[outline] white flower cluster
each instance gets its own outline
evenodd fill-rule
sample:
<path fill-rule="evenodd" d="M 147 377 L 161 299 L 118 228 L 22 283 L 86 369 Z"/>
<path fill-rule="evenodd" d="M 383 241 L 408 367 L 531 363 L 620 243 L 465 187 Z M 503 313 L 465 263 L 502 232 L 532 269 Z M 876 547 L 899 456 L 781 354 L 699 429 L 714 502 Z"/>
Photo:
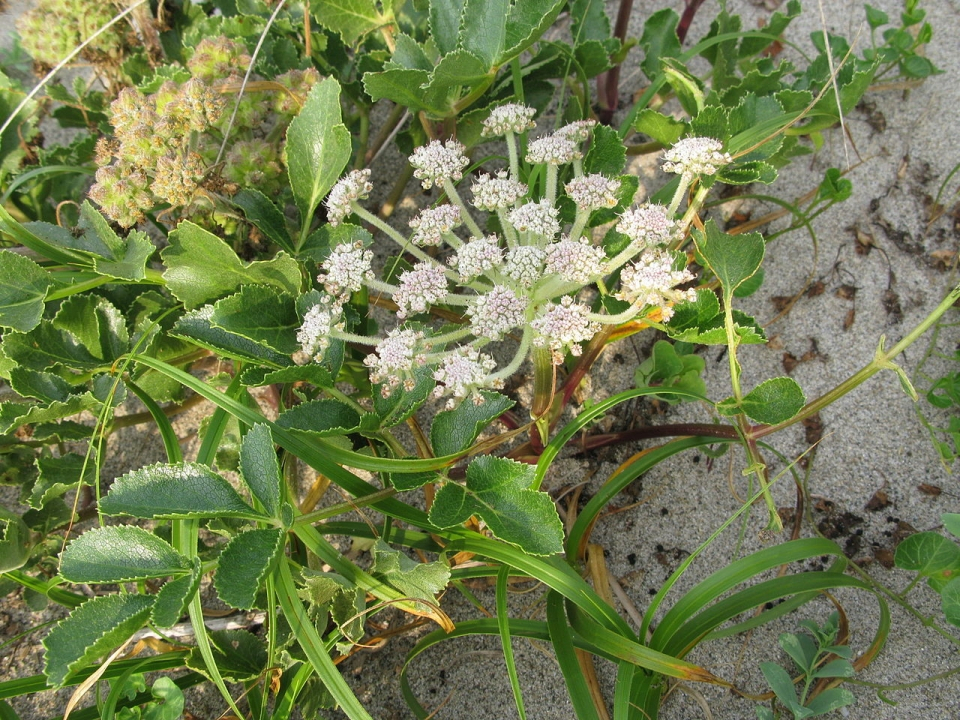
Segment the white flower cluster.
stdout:
<path fill-rule="evenodd" d="M 677 289 L 695 280 L 674 251 L 684 232 L 675 219 L 676 206 L 647 204 L 621 209 L 615 227 L 631 241 L 611 258 L 595 239 L 589 222 L 597 222 L 595 211 L 623 208 L 621 179 L 583 171 L 583 145 L 593 137 L 594 121 L 578 121 L 528 143 L 523 154 L 518 136 L 533 128 L 534 109 L 510 103 L 493 109 L 482 126 L 484 137 L 506 136 L 511 169 L 479 174 L 471 181 L 472 208 L 492 214 L 487 231 L 478 223 L 456 187 L 469 163 L 464 146 L 454 140 L 433 141 L 414 151 L 409 160 L 424 187 L 441 186 L 446 202 L 422 211 L 409 223 L 411 231 L 406 237 L 357 204 L 370 193 L 370 171 L 352 171 L 334 186 L 326 202 L 330 224 L 339 224 L 353 212 L 396 243 L 415 263 L 392 283 L 376 279 L 372 271 L 373 253 L 360 242 L 336 245 L 322 263 L 318 281 L 324 288 L 324 299 L 307 312 L 298 337 L 301 358 L 321 359 L 332 337 L 358 344 L 372 344 L 371 339 L 344 331 L 343 304 L 365 285 L 392 298 L 400 324 L 379 340 L 364 362 L 385 397 L 400 387 L 409 390 L 426 378 L 436 383 L 435 397 L 448 396 L 448 407 L 467 398 L 482 402 L 482 389 L 498 387 L 521 366 L 528 352 L 544 353 L 560 364 L 565 353 L 577 355 L 604 324 L 616 324 L 656 311 L 665 323 L 672 316 L 674 304 L 695 298 L 693 289 Z M 714 173 L 731 159 L 716 139 L 689 137 L 665 152 L 663 170 L 692 176 Z M 606 293 L 604 278 L 619 270 L 620 283 L 613 296 L 631 305 L 616 316 L 595 312 L 577 297 L 580 290 L 595 283 Z M 464 324 L 436 331 L 406 322 L 410 316 L 429 312 L 434 308 L 461 313 Z M 500 370 L 485 346 L 508 339 L 519 342 L 513 359 Z M 520 175 L 519 157 L 539 167 L 541 182 L 530 188 Z M 570 200 L 567 206 L 557 203 L 560 191 Z M 568 207 L 572 217 L 562 216 L 559 207 Z"/>
<path fill-rule="evenodd" d="M 732 157 L 727 153 L 723 152 L 723 146 L 721 142 L 715 139 L 707 137 L 691 137 L 680 140 L 664 154 L 663 171 L 679 174 L 690 177 L 698 175 L 713 175 L 722 167 L 732 162 Z"/>

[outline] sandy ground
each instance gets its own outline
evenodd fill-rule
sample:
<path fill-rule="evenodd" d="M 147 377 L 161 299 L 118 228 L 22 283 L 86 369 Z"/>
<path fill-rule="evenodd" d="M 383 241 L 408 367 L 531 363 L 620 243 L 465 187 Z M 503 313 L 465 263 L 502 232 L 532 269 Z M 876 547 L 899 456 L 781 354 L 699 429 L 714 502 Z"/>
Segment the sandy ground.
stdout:
<path fill-rule="evenodd" d="M 815 221 L 816 244 L 801 230 L 769 244 L 764 287 L 740 306 L 767 326 L 768 346 L 745 348 L 740 355 L 745 388 L 789 370 L 812 400 L 869 362 L 882 335 L 891 346 L 927 315 L 957 279 L 935 261 L 957 251 L 960 222 L 948 213 L 928 226 L 928 202 L 960 159 L 958 115 L 960 104 L 960 8 L 956 0 L 926 0 L 923 4 L 936 33 L 928 57 L 945 72 L 913 90 L 870 91 L 863 106 L 847 117 L 847 135 L 831 130 L 821 151 L 795 162 L 770 192 L 791 201 L 817 185 L 828 167 L 846 168 L 855 190 L 850 200 Z M 894 375 L 885 372 L 822 412 L 822 437 L 809 466 L 808 489 L 815 502 L 811 517 L 881 583 L 897 591 L 910 581 L 908 574 L 881 566 L 906 524 L 920 531 L 938 528 L 940 513 L 960 511 L 958 482 L 942 464 Z M 625 509 L 600 521 L 591 539 L 604 548 L 607 567 L 640 612 L 666 577 L 738 508 L 747 489 L 742 452 L 715 459 L 690 453 L 663 464 L 633 484 L 615 503 Z M 875 687 L 908 684 L 960 666 L 959 648 L 892 603 L 892 630 L 883 653 L 849 685 L 858 702 L 841 713 L 849 718 L 915 720 L 960 716 L 960 676 L 884 692 L 885 702 Z M 508 718 L 516 715 L 497 641 L 457 640 L 417 658 L 410 670 L 416 694 L 439 718 Z M 777 633 L 798 629 L 793 615 L 778 626 L 699 649 L 689 658 L 751 693 L 765 690 L 758 663 L 767 660 L 789 662 L 776 643 Z M 415 635 L 394 640 L 380 651 L 361 653 L 341 666 L 374 716 L 383 719 L 411 717 L 400 695 L 397 676 Z M 550 648 L 519 640 L 515 645 L 528 717 L 549 720 L 574 716 Z M 765 513 L 757 507 L 739 535 L 736 525 L 708 547 L 678 584 L 674 598 L 718 567 L 781 538 L 762 537 Z M 544 488 L 557 494 L 580 482 L 586 498 L 627 458 L 644 447 L 638 444 L 557 460 Z M 590 380 L 588 395 L 598 400 L 630 386 L 636 364 L 654 339 L 640 334 L 606 350 Z M 708 421 L 706 409 L 689 404 L 657 414 L 648 404 L 629 404 L 605 421 L 614 430 L 640 423 Z M 877 601 L 867 593 L 838 594 L 850 618 L 853 649 L 861 653 L 872 640 L 878 621 Z M 697 687 L 713 718 L 754 718 L 752 703 L 713 687 Z M 859 0 L 823 3 L 827 28 L 853 38 L 864 16 Z M 716 401 L 730 394 L 727 361 L 716 346 L 705 351 L 709 393 Z M 691 693 L 677 691 L 667 699 L 660 716 L 669 720 L 709 717 Z M 791 460 L 806 451 L 815 437 L 799 426 L 771 439 L 772 447 Z M 19 598 L 6 598 L 0 640 L 7 639 L 41 617 L 26 615 Z M 529 588 L 511 598 L 512 610 L 520 617 L 543 618 L 542 588 Z M 816 3 L 806 2 L 804 16 L 791 27 L 790 37 L 808 49 L 808 34 L 821 28 Z M 771 14 L 764 2 L 741 0 L 729 3 L 750 28 Z M 476 609 L 451 589 L 442 604 L 455 620 L 479 616 Z M 909 597 L 923 616 L 938 613 L 938 597 L 920 586 Z M 773 489 L 779 507 L 794 508 L 794 483 L 786 476 Z M 802 296 L 787 315 L 779 316 L 778 298 L 800 294 L 810 281 L 823 291 Z M 928 347 L 924 338 L 899 360 L 911 375 Z M 36 698 L 45 708 L 19 706 L 27 719 L 49 716 L 57 700 Z M 942 332 L 938 349 L 951 354 L 960 340 L 955 327 Z M 643 79 L 628 64 L 624 71 L 624 102 Z M 825 601 L 805 607 L 800 616 L 824 620 L 831 608 Z M 715 9 L 707 2 L 689 36 L 700 37 Z M 613 667 L 597 662 L 606 697 L 612 698 Z M 650 3 L 638 3 L 630 33 L 638 36 Z M 139 458 L 123 456 L 129 468 L 153 460 L 149 444 L 142 444 Z M 374 176 L 390 177 L 399 156 L 387 154 Z M 219 712 L 197 700 L 190 712 L 212 720 Z M 487 609 L 495 604 L 488 588 L 471 587 Z M 934 376 L 956 368 L 936 360 L 925 368 Z M 872 3 L 895 16 L 901 5 L 892 0 Z M 949 416 L 925 408 L 932 423 L 946 426 Z M 745 204 L 738 209 L 759 217 L 769 206 Z M 23 670 L 3 660 L 0 673 L 11 678 Z M 879 490 L 885 492 L 889 505 L 868 504 Z M 939 486 L 943 493 L 933 496 L 917 488 L 922 484 Z M 20 646 L 20 661 L 27 662 L 31 646 Z M 774 473 L 785 466 L 767 453 Z M 0 15 L 3 32 L 13 25 Z M 873 247 L 861 253 L 866 238 Z"/>

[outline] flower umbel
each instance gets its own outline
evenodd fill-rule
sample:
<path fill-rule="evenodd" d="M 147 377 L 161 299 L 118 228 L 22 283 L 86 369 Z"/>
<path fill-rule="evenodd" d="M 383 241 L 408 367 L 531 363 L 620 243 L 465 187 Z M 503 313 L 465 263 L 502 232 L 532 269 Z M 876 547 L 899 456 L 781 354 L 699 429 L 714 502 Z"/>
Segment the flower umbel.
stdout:
<path fill-rule="evenodd" d="M 700 175 L 713 175 L 722 167 L 732 162 L 732 157 L 727 153 L 723 152 L 723 144 L 718 140 L 707 137 L 692 137 L 680 140 L 671 148 L 664 153 L 664 162 L 662 166 L 662 170 L 690 177 Z"/>
<path fill-rule="evenodd" d="M 443 142 L 435 140 L 424 146 L 417 148 L 409 158 L 410 164 L 415 168 L 414 176 L 421 180 L 424 189 L 428 189 L 435 185 L 442 185 L 445 178 L 455 182 L 461 179 L 464 168 L 470 163 L 464 153 L 465 147 L 454 139 Z"/>

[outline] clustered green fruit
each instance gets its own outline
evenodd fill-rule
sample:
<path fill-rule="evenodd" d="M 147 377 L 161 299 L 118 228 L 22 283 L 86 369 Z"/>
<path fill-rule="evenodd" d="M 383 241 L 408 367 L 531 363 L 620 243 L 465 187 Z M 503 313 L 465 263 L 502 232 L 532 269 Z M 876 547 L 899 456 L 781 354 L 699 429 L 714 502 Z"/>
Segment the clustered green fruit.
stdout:
<path fill-rule="evenodd" d="M 90 196 L 117 224 L 128 228 L 145 220 L 145 213 L 162 206 L 181 215 L 200 213 L 215 208 L 214 193 L 232 194 L 242 187 L 254 187 L 269 195 L 282 189 L 282 144 L 287 126 L 299 110 L 300 104 L 320 75 L 314 70 L 292 70 L 269 81 L 253 76 L 236 104 L 244 71 L 251 61 L 244 45 L 227 38 L 201 40 L 186 65 L 193 77 L 182 84 L 167 80 L 156 92 L 146 95 L 134 88 L 124 89 L 110 107 L 114 139 L 101 139 L 96 149 L 99 168 Z"/>
<path fill-rule="evenodd" d="M 23 49 L 36 61 L 42 65 L 54 66 L 66 57 L 101 28 L 112 20 L 117 11 L 112 3 L 95 0 L 37 0 L 36 7 L 17 18 L 16 25 Z M 84 57 L 95 62 L 121 59 L 127 45 L 126 34 L 127 28 L 121 23 L 117 23 L 98 36 L 85 50 Z"/>

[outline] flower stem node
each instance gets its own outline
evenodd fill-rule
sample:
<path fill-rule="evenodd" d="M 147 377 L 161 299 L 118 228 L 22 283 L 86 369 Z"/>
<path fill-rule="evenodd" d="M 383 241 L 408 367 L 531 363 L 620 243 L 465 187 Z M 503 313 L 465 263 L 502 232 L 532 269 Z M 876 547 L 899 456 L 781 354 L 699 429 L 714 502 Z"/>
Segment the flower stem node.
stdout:
<path fill-rule="evenodd" d="M 362 170 L 353 170 L 335 184 L 331 190 L 325 202 L 329 223 L 333 226 L 339 225 L 353 210 L 351 204 L 368 197 L 373 188 L 370 182 L 371 171 L 367 169 Z"/>
<path fill-rule="evenodd" d="M 718 140 L 707 137 L 691 137 L 680 140 L 671 148 L 664 153 L 663 171 L 679 174 L 689 179 L 699 175 L 713 175 L 722 167 L 732 162 L 732 158 L 728 153 L 724 152 L 722 143 Z"/>
<path fill-rule="evenodd" d="M 483 123 L 482 137 L 496 137 L 510 133 L 519 134 L 531 129 L 537 125 L 532 121 L 537 109 L 514 103 L 509 103 L 494 108 Z"/>
<path fill-rule="evenodd" d="M 434 185 L 442 185 L 444 180 L 459 181 L 462 177 L 463 171 L 470 162 L 464 153 L 465 149 L 462 144 L 454 140 L 443 142 L 435 140 L 426 145 L 415 149 L 409 160 L 410 164 L 414 167 L 414 176 L 422 181 L 423 189 L 429 189 Z"/>

